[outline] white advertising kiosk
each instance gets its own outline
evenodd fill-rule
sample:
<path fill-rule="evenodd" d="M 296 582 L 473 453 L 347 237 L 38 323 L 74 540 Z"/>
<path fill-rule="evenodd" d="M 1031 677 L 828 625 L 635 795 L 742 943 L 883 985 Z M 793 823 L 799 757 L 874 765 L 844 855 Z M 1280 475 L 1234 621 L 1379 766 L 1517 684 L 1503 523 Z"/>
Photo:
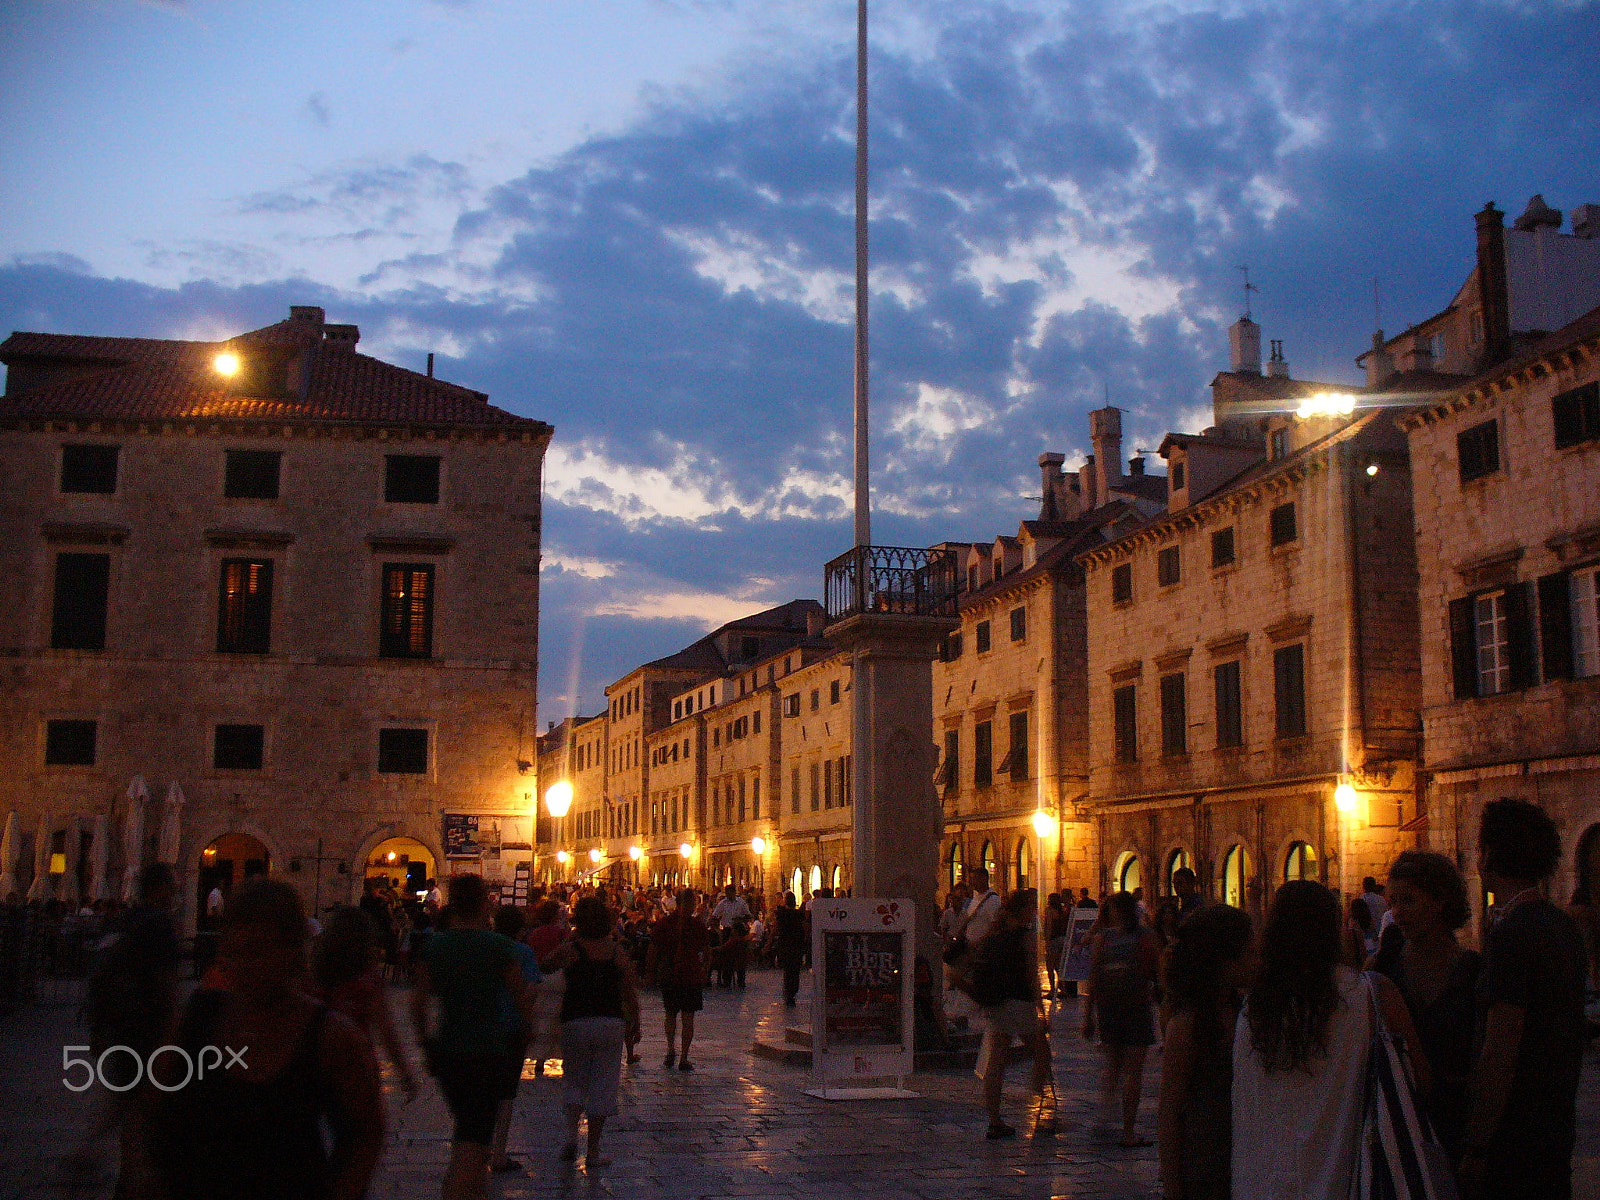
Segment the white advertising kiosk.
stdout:
<path fill-rule="evenodd" d="M 813 978 L 812 1047 L 813 1072 L 822 1082 L 806 1094 L 829 1100 L 915 1097 L 901 1085 L 914 1068 L 914 1011 L 915 913 L 909 899 L 815 899 L 811 905 Z M 892 1088 L 880 1083 L 889 1079 L 896 1081 Z"/>

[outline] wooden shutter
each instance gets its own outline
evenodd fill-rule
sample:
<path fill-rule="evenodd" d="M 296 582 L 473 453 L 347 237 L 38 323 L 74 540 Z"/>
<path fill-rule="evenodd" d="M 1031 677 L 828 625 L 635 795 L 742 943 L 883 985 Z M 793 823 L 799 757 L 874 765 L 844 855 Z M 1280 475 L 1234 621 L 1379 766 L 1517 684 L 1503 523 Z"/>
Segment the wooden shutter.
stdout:
<path fill-rule="evenodd" d="M 1450 642 L 1454 682 L 1454 695 L 1457 700 L 1478 696 L 1477 652 L 1474 607 L 1474 598 L 1469 596 L 1449 602 Z"/>
<path fill-rule="evenodd" d="M 1538 582 L 1539 628 L 1544 679 L 1569 678 L 1573 675 L 1573 648 L 1570 601 L 1570 577 L 1566 572 L 1543 576 Z"/>
<path fill-rule="evenodd" d="M 1510 677 L 1510 689 L 1515 690 L 1532 686 L 1536 681 L 1536 663 L 1538 654 L 1532 618 L 1533 584 L 1525 582 L 1509 586 L 1505 591 Z"/>

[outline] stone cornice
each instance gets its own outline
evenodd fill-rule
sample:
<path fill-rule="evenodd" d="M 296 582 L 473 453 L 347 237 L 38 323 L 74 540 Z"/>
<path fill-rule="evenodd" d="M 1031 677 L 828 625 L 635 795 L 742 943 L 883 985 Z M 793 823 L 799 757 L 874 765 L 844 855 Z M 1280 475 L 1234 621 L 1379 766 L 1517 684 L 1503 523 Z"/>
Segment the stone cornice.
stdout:
<path fill-rule="evenodd" d="M 47 542 L 55 544 L 105 545 L 121 545 L 129 532 L 128 526 L 106 523 L 47 521 L 42 524 L 42 531 Z"/>
<path fill-rule="evenodd" d="M 1573 341 L 1522 362 L 1511 364 L 1451 391 L 1397 420 L 1399 427 L 1407 433 L 1445 420 L 1461 412 L 1487 407 L 1503 396 L 1564 370 L 1574 371 L 1593 360 L 1600 351 L 1600 327 Z"/>
<path fill-rule="evenodd" d="M 547 447 L 554 431 L 552 426 L 540 422 L 531 427 L 406 424 L 385 425 L 351 421 L 286 422 L 282 420 L 246 419 L 163 420 L 124 418 L 93 418 L 0 417 L 0 430 L 36 433 L 202 437 L 258 437 L 275 439 L 410 441 L 438 442 L 467 441 L 482 443 L 537 444 L 542 452 Z"/>

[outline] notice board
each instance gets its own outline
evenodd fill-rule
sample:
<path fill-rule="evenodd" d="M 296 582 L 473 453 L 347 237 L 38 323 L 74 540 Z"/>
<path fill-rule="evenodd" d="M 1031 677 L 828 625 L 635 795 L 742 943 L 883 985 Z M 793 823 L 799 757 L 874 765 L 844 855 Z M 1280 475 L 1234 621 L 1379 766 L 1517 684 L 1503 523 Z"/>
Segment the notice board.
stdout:
<path fill-rule="evenodd" d="M 814 1071 L 825 1078 L 882 1078 L 910 1076 L 913 1069 L 914 906 L 908 899 L 816 899 L 811 907 L 814 975 L 812 1042 Z"/>

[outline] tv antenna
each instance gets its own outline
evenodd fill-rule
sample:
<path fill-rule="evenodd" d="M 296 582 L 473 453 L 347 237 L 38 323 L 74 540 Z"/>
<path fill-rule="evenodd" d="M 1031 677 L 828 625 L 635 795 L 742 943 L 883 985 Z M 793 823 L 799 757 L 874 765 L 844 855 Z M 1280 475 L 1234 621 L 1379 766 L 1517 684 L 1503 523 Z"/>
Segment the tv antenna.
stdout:
<path fill-rule="evenodd" d="M 1243 276 L 1244 308 L 1244 319 L 1252 319 L 1251 293 L 1259 293 L 1259 289 L 1249 281 L 1249 265 L 1245 264 L 1238 267 Z"/>

